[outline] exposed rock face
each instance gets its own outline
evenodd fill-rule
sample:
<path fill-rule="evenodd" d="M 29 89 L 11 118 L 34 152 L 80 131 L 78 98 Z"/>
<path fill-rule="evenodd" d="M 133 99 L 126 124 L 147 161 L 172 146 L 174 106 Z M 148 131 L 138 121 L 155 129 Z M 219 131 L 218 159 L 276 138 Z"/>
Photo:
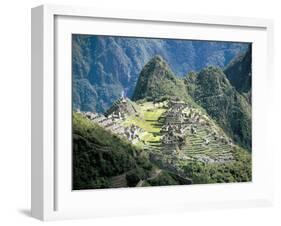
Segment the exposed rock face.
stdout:
<path fill-rule="evenodd" d="M 245 96 L 250 103 L 251 103 L 251 97 L 252 77 L 252 48 L 250 45 L 246 53 L 238 56 L 228 65 L 224 71 L 231 84 L 235 87 L 238 92 Z"/>

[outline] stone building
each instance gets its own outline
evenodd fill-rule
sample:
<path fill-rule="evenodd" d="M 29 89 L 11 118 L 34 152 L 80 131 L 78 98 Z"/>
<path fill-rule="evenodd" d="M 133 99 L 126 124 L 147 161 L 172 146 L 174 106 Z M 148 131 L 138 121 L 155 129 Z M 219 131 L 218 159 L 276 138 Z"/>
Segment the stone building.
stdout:
<path fill-rule="evenodd" d="M 136 114 L 137 112 L 137 111 L 134 106 L 134 105 L 129 99 L 122 96 L 122 97 L 118 99 L 118 100 L 114 102 L 112 106 L 106 111 L 104 115 L 107 116 L 111 115 L 112 114 L 116 117 L 123 118 L 121 117 L 125 117 L 126 113 L 128 115 Z"/>

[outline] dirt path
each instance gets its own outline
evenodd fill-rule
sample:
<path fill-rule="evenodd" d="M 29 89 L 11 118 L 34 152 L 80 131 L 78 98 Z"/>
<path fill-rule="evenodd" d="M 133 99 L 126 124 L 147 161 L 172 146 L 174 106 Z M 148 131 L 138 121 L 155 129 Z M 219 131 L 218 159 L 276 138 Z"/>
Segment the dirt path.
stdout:
<path fill-rule="evenodd" d="M 156 178 L 161 174 L 162 170 L 160 169 L 156 169 L 158 170 L 155 170 L 153 174 L 148 178 L 144 180 L 140 180 L 136 186 L 137 187 L 142 187 L 142 186 L 146 180 L 147 181 L 152 180 Z"/>

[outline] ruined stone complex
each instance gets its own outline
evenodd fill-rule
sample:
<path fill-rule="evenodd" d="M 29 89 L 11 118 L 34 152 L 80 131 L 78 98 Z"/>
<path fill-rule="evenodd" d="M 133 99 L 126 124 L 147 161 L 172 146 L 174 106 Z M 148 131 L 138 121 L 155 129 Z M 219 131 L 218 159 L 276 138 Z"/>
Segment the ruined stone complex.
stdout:
<path fill-rule="evenodd" d="M 129 140 L 129 141 L 133 141 L 135 139 L 139 139 L 138 133 L 143 130 L 135 125 L 131 125 L 127 127 L 124 126 L 121 122 L 129 115 L 136 114 L 137 112 L 130 100 L 122 96 L 122 97 L 117 100 L 112 106 L 104 115 L 92 112 L 79 112 L 95 123 L 109 131 L 115 134 L 125 138 Z"/>
<path fill-rule="evenodd" d="M 105 113 L 105 116 L 113 115 L 111 116 L 119 118 L 123 117 L 124 118 L 126 114 L 129 115 L 130 115 L 138 113 L 133 104 L 129 99 L 123 96 L 116 101 L 113 104 Z"/>
<path fill-rule="evenodd" d="M 208 117 L 199 110 L 188 105 L 183 102 L 173 100 L 168 103 L 168 109 L 164 114 L 165 121 L 161 129 L 161 139 L 162 149 L 165 150 L 166 156 L 166 164 L 171 164 L 176 165 L 181 160 L 194 160 L 209 163 L 233 161 L 234 158 L 232 152 L 235 145 L 233 144 L 232 140 L 225 135 L 223 131 L 218 128 Z"/>
<path fill-rule="evenodd" d="M 165 122 L 161 129 L 161 133 L 163 134 L 161 141 L 163 145 L 172 145 L 170 144 L 177 145 L 183 145 L 185 142 L 185 136 L 184 138 L 185 131 L 187 127 L 187 123 L 185 122 L 185 118 L 183 113 L 183 109 L 187 107 L 184 102 L 176 101 L 169 101 L 168 106 L 169 108 L 166 112 L 163 117 L 165 118 Z"/>
<path fill-rule="evenodd" d="M 158 103 L 154 103 L 142 113 L 147 112 L 151 114 L 159 108 L 165 109 L 158 120 L 159 131 L 159 141 L 151 143 L 142 137 L 150 133 L 145 129 L 133 123 L 125 123 L 130 116 L 142 120 L 134 104 L 128 98 L 120 97 L 104 115 L 91 112 L 80 112 L 92 121 L 109 131 L 117 135 L 126 139 L 134 144 L 141 143 L 145 148 L 148 153 L 152 154 L 153 158 L 161 161 L 165 168 L 171 168 L 180 170 L 180 165 L 182 161 L 198 161 L 207 163 L 224 162 L 233 161 L 234 157 L 232 152 L 235 147 L 231 139 L 230 140 L 221 129 L 217 127 L 209 117 L 200 110 L 189 105 L 182 101 L 176 100 L 171 100 L 167 102 Z M 152 137 L 157 136 L 153 133 Z M 161 117 L 161 124 L 159 121 Z"/>

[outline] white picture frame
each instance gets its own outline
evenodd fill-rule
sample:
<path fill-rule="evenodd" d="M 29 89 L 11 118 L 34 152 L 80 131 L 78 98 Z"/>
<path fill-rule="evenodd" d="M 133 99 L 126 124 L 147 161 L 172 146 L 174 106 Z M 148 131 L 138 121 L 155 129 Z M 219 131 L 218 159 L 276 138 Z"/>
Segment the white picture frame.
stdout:
<path fill-rule="evenodd" d="M 272 20 L 248 18 L 173 14 L 167 13 L 140 12 L 92 9 L 80 7 L 49 5 L 44 5 L 32 9 L 32 187 L 31 213 L 33 217 L 43 220 L 49 220 L 123 215 L 182 211 L 199 209 L 247 207 L 271 205 L 273 201 L 273 180 L 272 176 L 273 168 L 272 152 L 266 139 L 268 133 L 266 122 L 271 103 L 267 101 L 272 94 L 273 76 L 273 24 Z M 106 27 L 111 28 L 110 34 L 126 34 L 134 36 L 175 37 L 201 39 L 208 28 L 208 39 L 242 41 L 251 41 L 257 50 L 253 58 L 253 165 L 253 182 L 244 184 L 231 184 L 193 185 L 130 189 L 108 189 L 97 191 L 74 192 L 69 185 L 69 174 L 71 146 L 67 140 L 71 130 L 68 112 L 70 107 L 71 76 L 67 77 L 71 72 L 69 66 L 71 55 L 68 38 L 72 31 L 83 33 L 92 33 L 98 30 L 98 34 L 107 34 Z M 194 29 L 193 36 L 187 37 L 185 32 L 180 32 L 177 26 L 183 28 Z M 64 102 L 66 103 L 64 112 L 59 105 Z M 173 35 L 169 35 L 167 30 L 173 31 Z M 67 130 L 61 130 L 63 124 Z M 62 158 L 67 160 L 62 162 Z M 62 54 L 61 49 L 65 50 Z"/>

